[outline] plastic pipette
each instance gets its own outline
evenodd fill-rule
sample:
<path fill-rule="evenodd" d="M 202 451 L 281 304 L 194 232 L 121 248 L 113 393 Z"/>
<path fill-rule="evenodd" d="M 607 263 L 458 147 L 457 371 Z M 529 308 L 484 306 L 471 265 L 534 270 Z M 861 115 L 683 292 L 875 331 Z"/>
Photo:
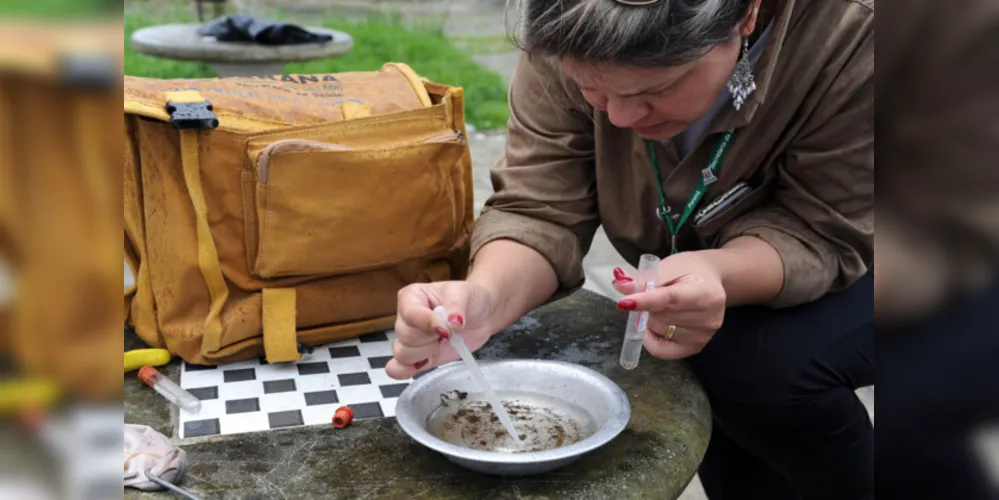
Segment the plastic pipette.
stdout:
<path fill-rule="evenodd" d="M 647 327 L 648 311 L 632 311 L 629 315 L 624 338 L 620 360 L 620 364 L 624 369 L 629 370 L 637 368 L 642 350 L 644 337 Z M 649 291 L 654 289 L 660 260 L 657 256 L 650 254 L 644 254 L 640 258 L 636 283 L 636 291 Z"/>
<path fill-rule="evenodd" d="M 461 335 L 453 332 L 448 328 L 450 335 L 450 343 L 460 356 L 475 380 L 487 397 L 494 411 L 502 424 L 517 446 L 521 446 L 522 442 L 509 416 L 497 394 L 492 389 L 464 341 Z M 444 324 L 448 326 L 448 312 L 443 306 L 437 306 L 433 311 Z"/>

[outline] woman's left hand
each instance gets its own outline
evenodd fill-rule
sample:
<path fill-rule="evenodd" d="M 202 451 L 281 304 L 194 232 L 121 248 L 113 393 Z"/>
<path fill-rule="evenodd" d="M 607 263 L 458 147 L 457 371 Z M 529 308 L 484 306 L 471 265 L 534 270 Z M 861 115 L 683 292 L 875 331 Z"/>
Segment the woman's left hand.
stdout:
<path fill-rule="evenodd" d="M 672 255 L 663 259 L 660 264 L 655 289 L 647 292 L 636 293 L 634 277 L 619 268 L 614 270 L 615 278 L 613 284 L 616 290 L 625 295 L 618 303 L 618 308 L 624 310 L 648 311 L 649 315 L 644 342 L 645 348 L 655 357 L 662 359 L 681 359 L 698 353 L 706 346 L 723 322 L 727 299 L 720 272 L 703 252 L 694 251 Z M 667 338 L 672 324 L 675 328 L 671 338 Z"/>

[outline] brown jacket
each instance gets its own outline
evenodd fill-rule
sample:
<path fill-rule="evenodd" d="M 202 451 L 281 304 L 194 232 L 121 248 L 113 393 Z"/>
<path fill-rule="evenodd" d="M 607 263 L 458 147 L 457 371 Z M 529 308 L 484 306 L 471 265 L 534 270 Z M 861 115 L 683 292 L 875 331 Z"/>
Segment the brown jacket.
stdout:
<path fill-rule="evenodd" d="M 786 307 L 814 300 L 832 290 L 842 289 L 862 276 L 873 259 L 874 151 L 874 3 L 845 0 L 785 0 L 773 20 L 773 33 L 755 70 L 757 89 L 738 113 L 732 106 L 718 114 L 705 137 L 680 162 L 672 144 L 660 148 L 659 159 L 668 205 L 681 208 L 692 192 L 721 132 L 734 127 L 738 131 L 718 174 L 718 181 L 709 186 L 701 207 L 743 180 L 757 186 L 749 197 L 699 228 L 688 222 L 681 231 L 677 243 L 680 251 L 716 247 L 740 235 L 758 236 L 777 248 L 784 262 L 785 286 L 771 306 Z M 611 242 L 628 262 L 636 264 L 641 253 L 669 254 L 669 228 L 655 216 L 659 198 L 653 169 L 642 138 L 630 130 L 613 127 L 605 112 L 594 111 L 552 67 L 522 57 L 510 87 L 511 116 L 506 154 L 491 173 L 495 191 L 473 229 L 472 252 L 494 239 L 509 238 L 530 246 L 549 258 L 558 274 L 561 296 L 583 285 L 582 260 L 598 227 L 602 224 Z"/>
<path fill-rule="evenodd" d="M 955 4 L 930 0 L 907 0 L 883 25 L 878 50 L 882 60 L 878 116 L 882 140 L 882 167 L 878 182 L 878 271 L 883 282 L 877 307 L 880 320 L 918 321 L 950 301 L 994 283 L 999 274 L 999 160 L 999 44 L 994 42 L 999 19 L 999 4 L 993 0 L 971 0 Z"/>

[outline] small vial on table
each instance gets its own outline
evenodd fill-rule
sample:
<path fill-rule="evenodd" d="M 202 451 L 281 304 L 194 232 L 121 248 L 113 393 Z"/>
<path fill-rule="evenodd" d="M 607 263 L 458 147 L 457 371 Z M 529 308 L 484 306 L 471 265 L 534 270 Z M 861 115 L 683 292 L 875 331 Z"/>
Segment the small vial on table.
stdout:
<path fill-rule="evenodd" d="M 164 376 L 155 368 L 151 366 L 145 366 L 138 371 L 138 378 L 168 400 L 186 411 L 190 413 L 198 413 L 201 408 L 201 401 L 193 395 L 168 378 Z"/>
<path fill-rule="evenodd" d="M 637 368 L 642 351 L 645 332 L 647 328 L 648 311 L 633 311 L 629 314 L 620 359 L 620 364 L 624 369 L 629 370 Z M 651 254 L 644 254 L 640 258 L 636 283 L 636 291 L 648 291 L 654 289 L 657 277 L 658 268 L 661 258 Z"/>

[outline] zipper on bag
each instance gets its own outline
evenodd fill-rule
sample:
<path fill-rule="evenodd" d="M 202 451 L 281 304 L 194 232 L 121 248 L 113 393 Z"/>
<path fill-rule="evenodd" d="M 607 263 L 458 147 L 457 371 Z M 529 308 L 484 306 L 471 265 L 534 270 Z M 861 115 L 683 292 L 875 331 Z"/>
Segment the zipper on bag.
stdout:
<path fill-rule="evenodd" d="M 257 163 L 257 176 L 260 183 L 266 185 L 268 177 L 269 163 L 271 156 L 289 151 L 352 151 L 356 149 L 346 145 L 303 139 L 283 139 L 270 144 L 261 151 Z M 419 141 L 420 144 L 441 143 L 448 143 L 461 144 L 464 140 L 464 134 L 457 131 L 450 131 Z"/>

